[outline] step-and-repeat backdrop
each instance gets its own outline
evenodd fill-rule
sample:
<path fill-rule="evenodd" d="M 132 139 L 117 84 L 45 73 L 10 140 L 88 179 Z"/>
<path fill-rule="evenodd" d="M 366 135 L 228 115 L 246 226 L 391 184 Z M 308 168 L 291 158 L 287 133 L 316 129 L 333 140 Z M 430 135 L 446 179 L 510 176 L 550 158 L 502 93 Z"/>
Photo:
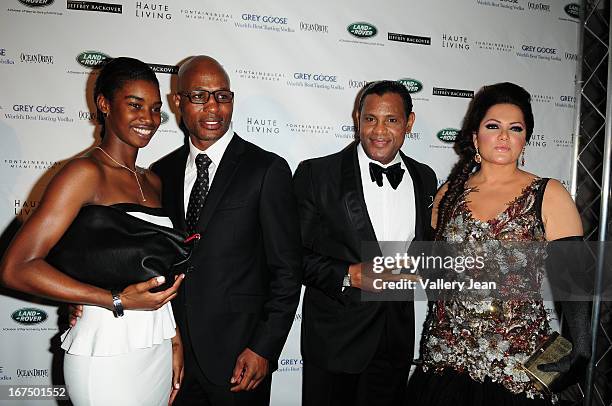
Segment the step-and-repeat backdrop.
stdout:
<path fill-rule="evenodd" d="M 473 92 L 483 85 L 510 80 L 531 91 L 536 120 L 534 134 L 525 154 L 526 169 L 539 175 L 557 178 L 568 186 L 571 157 L 579 5 L 568 0 L 428 0 L 256 1 L 188 0 L 111 0 L 107 3 L 70 0 L 3 0 L 0 10 L 0 237 L 3 249 L 19 225 L 36 209 L 45 186 L 65 161 L 96 145 L 98 131 L 91 94 L 97 65 L 107 57 L 132 56 L 149 63 L 157 72 L 164 101 L 163 123 L 150 145 L 140 153 L 139 164 L 144 167 L 181 144 L 183 139 L 168 101 L 179 62 L 193 54 L 207 54 L 219 59 L 229 73 L 236 96 L 233 129 L 243 137 L 286 158 L 293 169 L 304 159 L 336 152 L 354 140 L 353 105 L 358 90 L 368 81 L 382 79 L 400 80 L 413 95 L 416 124 L 404 143 L 403 152 L 434 167 L 441 184 L 457 158 L 451 146 Z M 51 303 L 0 290 L 0 384 L 46 384 L 58 378 L 59 348 L 58 308 Z M 272 405 L 296 405 L 300 403 L 301 359 L 299 348 L 300 311 L 274 376 Z M 425 305 L 416 303 L 420 321 L 424 316 Z"/>

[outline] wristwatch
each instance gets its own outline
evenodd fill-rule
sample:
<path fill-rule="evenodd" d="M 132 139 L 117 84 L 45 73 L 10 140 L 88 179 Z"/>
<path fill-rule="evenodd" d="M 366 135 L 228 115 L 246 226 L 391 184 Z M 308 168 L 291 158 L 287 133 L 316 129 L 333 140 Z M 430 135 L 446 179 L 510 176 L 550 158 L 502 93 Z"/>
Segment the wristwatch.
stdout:
<path fill-rule="evenodd" d="M 124 311 L 120 296 L 120 292 L 118 291 L 113 290 L 111 293 L 113 301 L 114 315 L 116 317 L 123 317 L 124 315 Z"/>
<path fill-rule="evenodd" d="M 351 287 L 351 278 L 350 273 L 346 272 L 348 273 L 344 276 L 343 281 L 342 287 L 345 288 Z"/>

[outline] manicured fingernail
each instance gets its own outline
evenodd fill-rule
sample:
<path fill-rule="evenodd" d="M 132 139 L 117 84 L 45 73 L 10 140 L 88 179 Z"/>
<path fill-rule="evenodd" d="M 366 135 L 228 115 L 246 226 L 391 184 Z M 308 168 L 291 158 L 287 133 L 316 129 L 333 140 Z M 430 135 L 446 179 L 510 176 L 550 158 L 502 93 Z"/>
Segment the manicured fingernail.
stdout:
<path fill-rule="evenodd" d="M 177 382 L 174 386 L 175 389 L 179 389 L 180 387 L 180 386 Z"/>
<path fill-rule="evenodd" d="M 163 276 L 158 276 L 156 279 L 159 284 L 160 284 L 164 283 L 165 279 L 165 277 Z"/>
<path fill-rule="evenodd" d="M 235 383 L 235 379 L 232 377 L 230 381 L 230 383 L 233 383 L 231 384 Z"/>

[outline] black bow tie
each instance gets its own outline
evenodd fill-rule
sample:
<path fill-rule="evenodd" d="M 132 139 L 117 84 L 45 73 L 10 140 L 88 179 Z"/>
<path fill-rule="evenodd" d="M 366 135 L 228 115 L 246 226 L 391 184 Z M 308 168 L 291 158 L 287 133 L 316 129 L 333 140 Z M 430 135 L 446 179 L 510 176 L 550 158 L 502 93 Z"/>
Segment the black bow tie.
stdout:
<path fill-rule="evenodd" d="M 383 187 L 383 180 L 382 175 L 386 174 L 389 183 L 394 190 L 397 188 L 401 181 L 405 170 L 401 168 L 401 163 L 397 163 L 386 168 L 374 163 L 370 162 L 369 167 L 370 176 L 372 181 L 376 183 L 379 187 Z"/>

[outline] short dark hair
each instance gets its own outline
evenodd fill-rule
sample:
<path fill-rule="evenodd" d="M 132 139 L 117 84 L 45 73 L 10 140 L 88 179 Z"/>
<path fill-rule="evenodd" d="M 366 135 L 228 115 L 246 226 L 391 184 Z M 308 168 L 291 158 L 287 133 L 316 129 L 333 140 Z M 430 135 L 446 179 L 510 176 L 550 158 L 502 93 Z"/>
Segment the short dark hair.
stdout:
<path fill-rule="evenodd" d="M 359 113 L 361 113 L 365 99 L 368 95 L 373 94 L 380 96 L 389 93 L 394 93 L 399 95 L 402 99 L 406 116 L 407 118 L 412 111 L 413 105 L 410 93 L 404 85 L 397 81 L 384 80 L 367 83 L 361 91 L 358 104 Z"/>
<path fill-rule="evenodd" d="M 118 57 L 109 60 L 104 63 L 95 82 L 93 95 L 95 104 L 97 109 L 97 119 L 100 124 L 104 126 L 104 120 L 102 116 L 102 112 L 97 107 L 97 100 L 99 95 L 103 95 L 109 102 L 114 96 L 115 92 L 123 86 L 126 82 L 141 80 L 147 81 L 159 86 L 158 80 L 152 69 L 145 63 L 137 59 L 128 57 Z M 104 129 L 103 127 L 102 138 L 104 135 Z"/>

